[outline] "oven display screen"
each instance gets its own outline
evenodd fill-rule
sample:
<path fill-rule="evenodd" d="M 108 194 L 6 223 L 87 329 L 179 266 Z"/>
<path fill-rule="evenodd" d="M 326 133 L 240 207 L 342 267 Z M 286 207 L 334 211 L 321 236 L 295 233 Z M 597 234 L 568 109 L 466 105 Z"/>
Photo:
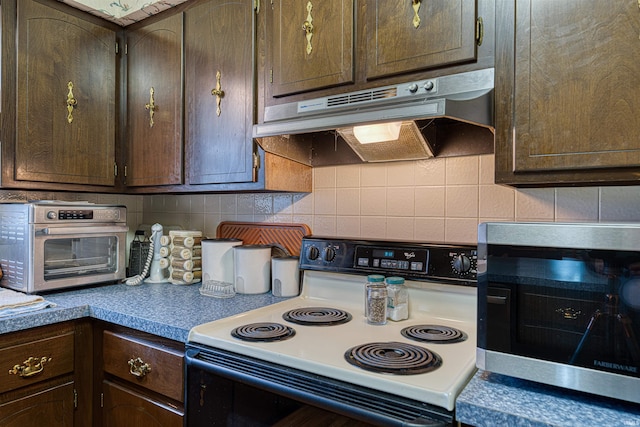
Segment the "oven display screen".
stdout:
<path fill-rule="evenodd" d="M 395 251 L 386 249 L 374 249 L 372 252 L 373 257 L 376 258 L 394 258 L 395 256 Z"/>
<path fill-rule="evenodd" d="M 356 248 L 355 266 L 362 269 L 378 271 L 389 271 L 396 270 L 407 273 L 421 274 L 425 274 L 427 270 L 429 250 L 420 248 L 398 248 L 360 246 Z"/>

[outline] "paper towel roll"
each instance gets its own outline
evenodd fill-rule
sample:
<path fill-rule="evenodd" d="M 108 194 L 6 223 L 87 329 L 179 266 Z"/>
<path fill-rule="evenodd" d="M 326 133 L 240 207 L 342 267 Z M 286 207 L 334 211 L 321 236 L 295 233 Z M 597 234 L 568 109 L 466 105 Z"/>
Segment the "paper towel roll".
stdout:
<path fill-rule="evenodd" d="M 273 296 L 289 297 L 299 295 L 299 261 L 298 257 L 274 257 L 271 261 L 272 290 Z"/>
<path fill-rule="evenodd" d="M 211 280 L 215 280 L 223 282 L 234 283 L 234 260 L 233 247 L 242 245 L 242 241 L 238 239 L 206 239 L 201 241 L 202 259 L 202 272 L 204 281 Z"/>
<path fill-rule="evenodd" d="M 233 248 L 234 252 L 234 282 L 236 293 L 245 294 L 257 294 L 269 292 L 271 285 L 270 273 L 271 261 L 271 253 L 272 247 L 269 245 L 241 245 Z"/>

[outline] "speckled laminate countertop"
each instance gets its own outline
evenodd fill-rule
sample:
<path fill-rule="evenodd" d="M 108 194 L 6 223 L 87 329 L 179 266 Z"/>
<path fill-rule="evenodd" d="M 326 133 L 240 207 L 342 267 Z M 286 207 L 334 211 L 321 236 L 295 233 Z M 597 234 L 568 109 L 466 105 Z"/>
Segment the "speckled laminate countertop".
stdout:
<path fill-rule="evenodd" d="M 187 285 L 157 284 L 144 283 L 138 286 L 130 286 L 123 284 L 106 285 L 52 293 L 47 293 L 42 295 L 46 300 L 55 303 L 56 307 L 41 310 L 0 319 L 0 334 L 85 317 L 90 317 L 186 343 L 189 330 L 194 326 L 285 300 L 288 298 L 275 297 L 270 293 L 251 295 L 236 294 L 233 298 L 219 299 L 200 295 L 199 290 L 200 284 Z"/>
<path fill-rule="evenodd" d="M 255 295 L 238 295 L 228 299 L 219 299 L 201 296 L 198 290 L 200 284 L 184 286 L 167 284 L 144 284 L 133 287 L 122 284 L 108 285 L 44 294 L 44 298 L 58 306 L 30 313 L 0 318 L 0 334 L 86 317 L 91 317 L 186 343 L 189 330 L 194 326 L 285 300 L 270 293 Z M 479 371 L 459 396 L 456 405 L 456 418 L 461 422 L 480 427 L 489 426 L 547 427 L 552 426 L 601 426 L 640 427 L 640 406 L 570 391 L 491 373 Z"/>
<path fill-rule="evenodd" d="M 634 404 L 573 391 L 479 370 L 456 400 L 456 417 L 458 421 L 478 427 L 512 426 L 517 427 L 604 427 L 640 427 L 640 405 Z"/>

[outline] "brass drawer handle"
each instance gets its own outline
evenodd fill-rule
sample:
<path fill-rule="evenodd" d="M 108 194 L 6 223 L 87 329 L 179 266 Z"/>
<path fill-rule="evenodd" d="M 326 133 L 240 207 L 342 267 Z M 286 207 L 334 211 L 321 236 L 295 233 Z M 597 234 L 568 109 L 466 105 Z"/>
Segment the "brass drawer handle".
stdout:
<path fill-rule="evenodd" d="M 414 11 L 413 24 L 414 28 L 416 28 L 416 29 L 420 26 L 421 20 L 419 16 L 419 10 L 421 6 L 421 0 L 412 0 L 412 7 Z"/>
<path fill-rule="evenodd" d="M 68 123 L 71 124 L 73 121 L 73 114 L 72 116 L 73 111 L 77 104 L 77 100 L 74 98 L 73 89 L 73 85 L 72 81 L 69 81 L 67 85 L 68 89 L 67 100 L 66 102 L 67 108 L 68 113 L 67 118 Z"/>
<path fill-rule="evenodd" d="M 575 320 L 583 313 L 579 310 L 576 310 L 570 307 L 567 307 L 563 308 L 559 308 L 555 310 L 555 312 L 560 314 L 564 319 L 571 320 Z"/>
<path fill-rule="evenodd" d="M 312 51 L 312 47 L 311 40 L 313 36 L 313 32 L 314 28 L 313 23 L 313 18 L 311 14 L 313 8 L 312 1 L 308 1 L 306 8 L 308 13 L 306 20 L 302 23 L 302 28 L 305 33 L 306 41 L 306 53 L 309 55 Z"/>
<path fill-rule="evenodd" d="M 221 87 L 221 72 L 218 70 L 216 74 L 216 86 L 213 90 L 212 88 L 211 94 L 216 97 L 217 108 L 216 110 L 217 116 L 220 116 L 221 112 L 221 101 L 225 94 Z"/>
<path fill-rule="evenodd" d="M 154 123 L 154 117 L 155 111 L 157 108 L 154 97 L 155 92 L 153 87 L 151 87 L 149 93 L 150 91 L 150 98 L 149 103 L 145 104 L 145 109 L 149 111 L 149 124 L 150 128 L 153 127 Z"/>
<path fill-rule="evenodd" d="M 40 373 L 44 370 L 44 365 L 52 360 L 48 357 L 30 357 L 21 364 L 16 364 L 9 372 L 10 375 L 17 375 L 24 378 L 30 377 L 36 375 Z"/>
<path fill-rule="evenodd" d="M 129 371 L 133 375 L 138 378 L 142 378 L 148 374 L 151 370 L 151 366 L 143 361 L 139 356 L 138 358 L 129 360 L 128 363 L 130 367 Z"/>

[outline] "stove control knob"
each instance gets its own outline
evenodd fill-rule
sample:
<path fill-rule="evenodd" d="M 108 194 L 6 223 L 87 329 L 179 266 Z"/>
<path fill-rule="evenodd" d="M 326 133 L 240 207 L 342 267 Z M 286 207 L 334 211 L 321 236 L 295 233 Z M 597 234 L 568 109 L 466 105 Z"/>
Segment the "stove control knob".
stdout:
<path fill-rule="evenodd" d="M 451 262 L 453 268 L 457 273 L 462 274 L 469 272 L 471 265 L 471 260 L 467 255 L 463 254 L 459 254 L 454 256 Z"/>
<path fill-rule="evenodd" d="M 46 215 L 48 219 L 52 220 L 57 218 L 57 215 L 55 211 L 48 211 Z"/>
<path fill-rule="evenodd" d="M 306 254 L 308 259 L 313 261 L 314 260 L 318 259 L 318 258 L 320 254 L 319 249 L 315 246 L 309 246 L 307 249 Z"/>
<path fill-rule="evenodd" d="M 335 249 L 331 247 L 327 247 L 324 251 L 324 260 L 328 262 L 330 262 L 334 260 L 336 255 Z"/>

